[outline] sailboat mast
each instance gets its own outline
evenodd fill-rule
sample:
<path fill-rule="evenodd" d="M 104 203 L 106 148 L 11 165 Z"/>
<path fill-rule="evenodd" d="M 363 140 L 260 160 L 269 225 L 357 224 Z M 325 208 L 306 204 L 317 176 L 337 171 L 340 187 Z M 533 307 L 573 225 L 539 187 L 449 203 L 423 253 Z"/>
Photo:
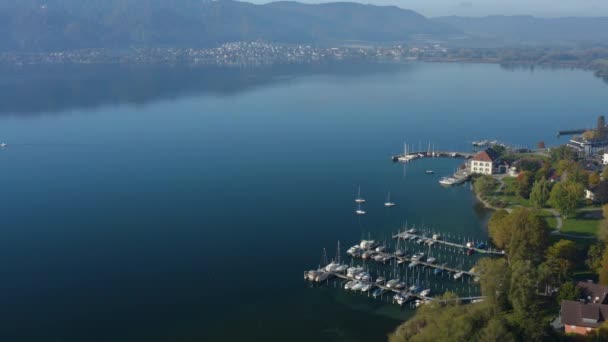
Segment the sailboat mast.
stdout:
<path fill-rule="evenodd" d="M 337 264 L 340 264 L 340 242 L 338 239 L 337 245 L 336 256 L 335 260 Z"/>

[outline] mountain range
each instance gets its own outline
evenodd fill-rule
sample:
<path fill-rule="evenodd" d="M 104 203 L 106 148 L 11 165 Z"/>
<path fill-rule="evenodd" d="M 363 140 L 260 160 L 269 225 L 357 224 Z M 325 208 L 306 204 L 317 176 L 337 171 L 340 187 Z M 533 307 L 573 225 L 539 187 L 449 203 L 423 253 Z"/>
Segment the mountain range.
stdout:
<path fill-rule="evenodd" d="M 608 17 L 585 18 L 581 17 L 555 18 L 541 18 L 529 16 L 509 16 L 465 17 L 450 16 L 446 17 L 434 18 L 433 21 L 444 24 L 462 32 L 468 37 L 478 39 L 484 39 L 495 44 L 508 45 L 552 45 L 585 44 L 608 44 Z"/>
<path fill-rule="evenodd" d="M 608 18 L 584 18 L 546 19 L 530 17 L 494 17 L 478 18 L 448 17 L 429 19 L 413 11 L 393 6 L 377 6 L 343 2 L 319 4 L 307 4 L 283 1 L 261 5 L 228 0 L 1 0 L 0 8 L 0 51 L 48 51 L 87 48 L 123 49 L 136 46 L 157 47 L 213 47 L 226 42 L 261 40 L 278 43 L 331 45 L 360 43 L 383 44 L 412 41 L 420 39 L 453 42 L 481 42 L 490 40 L 507 43 L 579 43 L 608 42 Z"/>

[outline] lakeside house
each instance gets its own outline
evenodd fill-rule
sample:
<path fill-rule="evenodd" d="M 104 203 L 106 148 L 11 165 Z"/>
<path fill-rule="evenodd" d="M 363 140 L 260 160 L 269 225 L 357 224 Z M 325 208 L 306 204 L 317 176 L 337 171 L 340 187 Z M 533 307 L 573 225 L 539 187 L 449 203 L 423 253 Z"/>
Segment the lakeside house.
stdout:
<path fill-rule="evenodd" d="M 470 164 L 470 169 L 472 173 L 488 175 L 507 172 L 508 165 L 502 162 L 500 156 L 497 152 L 490 148 L 484 150 L 479 152 L 471 159 Z"/>
<path fill-rule="evenodd" d="M 589 281 L 587 282 L 580 282 L 576 285 L 581 291 L 582 298 L 578 301 L 563 300 L 561 303 L 560 317 L 561 323 L 564 327 L 565 333 L 585 335 L 597 328 L 608 319 L 608 286 L 603 286 Z"/>

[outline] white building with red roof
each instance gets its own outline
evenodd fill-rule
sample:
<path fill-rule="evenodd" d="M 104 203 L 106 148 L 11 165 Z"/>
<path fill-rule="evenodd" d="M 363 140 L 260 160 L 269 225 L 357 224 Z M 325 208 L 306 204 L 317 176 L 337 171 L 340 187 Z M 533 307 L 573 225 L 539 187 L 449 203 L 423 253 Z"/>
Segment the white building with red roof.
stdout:
<path fill-rule="evenodd" d="M 479 152 L 470 160 L 470 169 L 472 174 L 478 174 L 491 175 L 498 172 L 498 166 L 502 165 L 499 154 L 492 149 L 488 149 Z"/>

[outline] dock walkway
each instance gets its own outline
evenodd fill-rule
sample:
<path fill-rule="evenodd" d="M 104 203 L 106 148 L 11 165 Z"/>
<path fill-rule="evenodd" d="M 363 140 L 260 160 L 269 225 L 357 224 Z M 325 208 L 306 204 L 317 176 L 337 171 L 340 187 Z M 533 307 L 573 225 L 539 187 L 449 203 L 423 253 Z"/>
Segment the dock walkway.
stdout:
<path fill-rule="evenodd" d="M 432 240 L 436 243 L 443 244 L 449 246 L 458 248 L 474 250 L 476 252 L 484 254 L 499 255 L 503 256 L 507 254 L 503 251 L 499 251 L 490 249 L 484 249 L 476 248 L 475 246 L 471 247 L 457 243 L 447 241 L 439 239 L 435 239 L 437 240 Z M 414 233 L 408 233 L 406 230 L 405 232 L 401 232 L 393 236 L 393 239 L 399 239 L 406 240 L 411 236 L 415 236 L 416 238 L 425 239 L 430 239 L 424 236 Z"/>
<path fill-rule="evenodd" d="M 434 157 L 453 158 L 458 158 L 469 159 L 473 157 L 476 153 L 462 152 L 452 152 L 448 151 L 434 152 L 430 153 L 426 151 L 422 152 L 408 152 L 407 154 L 403 154 L 393 155 L 390 159 L 395 162 L 404 160 L 409 161 L 417 159 L 426 157 L 430 158 Z"/>
<path fill-rule="evenodd" d="M 388 287 L 383 284 L 374 284 L 374 287 L 382 288 L 383 290 L 397 294 L 405 295 L 409 295 L 410 297 L 420 299 L 426 301 L 438 301 L 438 299 L 433 297 L 423 296 L 417 293 L 411 292 L 407 290 L 401 290 L 393 288 Z M 344 274 L 335 272 L 331 272 L 334 276 L 345 280 L 352 281 L 356 281 L 354 277 L 350 277 Z M 480 296 L 475 297 L 466 297 L 456 298 L 453 300 L 467 301 L 482 300 L 486 297 Z"/>

